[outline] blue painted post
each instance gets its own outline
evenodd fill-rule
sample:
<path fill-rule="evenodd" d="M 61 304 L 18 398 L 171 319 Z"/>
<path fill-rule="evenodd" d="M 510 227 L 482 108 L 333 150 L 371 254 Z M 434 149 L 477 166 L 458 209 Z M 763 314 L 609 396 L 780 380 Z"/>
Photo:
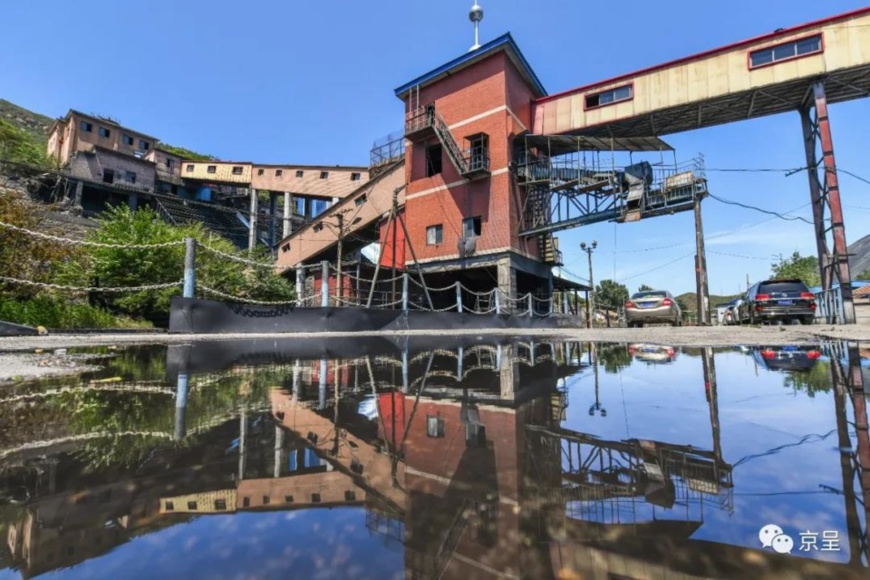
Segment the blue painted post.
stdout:
<path fill-rule="evenodd" d="M 186 434 L 186 412 L 188 393 L 189 381 L 189 377 L 187 373 L 179 373 L 177 380 L 176 398 L 175 421 L 175 426 L 174 437 L 176 441 L 182 441 Z"/>
<path fill-rule="evenodd" d="M 463 313 L 462 292 L 462 288 L 461 283 L 457 281 L 455 284 L 456 290 L 456 297 L 457 313 Z"/>
<path fill-rule="evenodd" d="M 195 269 L 196 240 L 193 238 L 185 238 L 185 251 L 184 266 L 183 289 L 183 298 L 195 298 L 195 293 L 196 276 Z"/>
<path fill-rule="evenodd" d="M 321 307 L 326 308 L 329 304 L 329 265 L 327 261 L 322 261 L 321 268 L 322 266 L 321 277 Z"/>

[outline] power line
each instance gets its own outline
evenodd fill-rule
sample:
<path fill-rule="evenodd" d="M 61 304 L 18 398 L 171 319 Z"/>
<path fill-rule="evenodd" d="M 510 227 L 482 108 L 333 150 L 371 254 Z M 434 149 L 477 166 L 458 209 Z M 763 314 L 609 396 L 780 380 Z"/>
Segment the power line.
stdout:
<path fill-rule="evenodd" d="M 792 216 L 790 217 L 780 213 L 752 206 L 731 200 L 729 200 L 713 195 L 708 192 L 708 196 L 715 200 L 725 204 L 732 205 L 770 215 L 786 221 L 802 221 L 810 225 L 814 225 L 815 224 L 811 221 L 799 216 Z"/>
<path fill-rule="evenodd" d="M 664 268 L 675 263 L 690 257 L 694 256 L 694 253 L 690 253 L 651 269 L 622 279 L 619 281 L 623 283 L 625 282 L 653 272 Z"/>
<path fill-rule="evenodd" d="M 707 253 L 710 253 L 719 255 L 735 257 L 747 259 L 762 260 L 769 261 L 773 258 L 760 257 L 754 256 L 748 256 L 730 253 L 713 251 L 714 250 L 707 250 Z"/>

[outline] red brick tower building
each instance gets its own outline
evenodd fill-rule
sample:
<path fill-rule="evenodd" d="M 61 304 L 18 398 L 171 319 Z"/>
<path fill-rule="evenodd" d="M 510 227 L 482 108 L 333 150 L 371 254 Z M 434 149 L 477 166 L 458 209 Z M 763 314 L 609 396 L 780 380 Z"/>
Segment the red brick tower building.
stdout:
<path fill-rule="evenodd" d="M 511 172 L 513 142 L 533 125 L 533 101 L 547 94 L 510 34 L 506 34 L 397 88 L 396 95 L 405 102 L 406 172 L 405 210 L 410 246 L 414 248 L 418 264 L 434 285 L 461 280 L 467 287 L 489 290 L 497 284 L 506 298 L 536 292 L 549 297 L 553 282 L 551 269 L 557 257 L 552 237 L 520 239 L 520 215 L 525 204 Z M 395 260 L 413 269 L 413 257 L 399 252 Z"/>

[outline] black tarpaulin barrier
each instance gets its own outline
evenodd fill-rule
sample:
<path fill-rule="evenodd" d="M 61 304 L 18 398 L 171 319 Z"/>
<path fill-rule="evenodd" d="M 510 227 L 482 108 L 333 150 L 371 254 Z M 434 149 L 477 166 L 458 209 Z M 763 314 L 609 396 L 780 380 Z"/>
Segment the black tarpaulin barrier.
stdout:
<path fill-rule="evenodd" d="M 565 326 L 564 321 L 556 317 L 537 317 L 506 315 L 485 315 L 470 313 L 414 311 L 354 308 L 299 308 L 287 306 L 264 306 L 175 297 L 171 303 L 169 332 L 175 334 L 251 334 L 331 332 L 359 332 L 417 330 L 487 330 L 557 328 Z"/>
<path fill-rule="evenodd" d="M 5 337 L 28 336 L 37 336 L 38 332 L 37 329 L 31 327 L 0 321 L 0 336 Z"/>

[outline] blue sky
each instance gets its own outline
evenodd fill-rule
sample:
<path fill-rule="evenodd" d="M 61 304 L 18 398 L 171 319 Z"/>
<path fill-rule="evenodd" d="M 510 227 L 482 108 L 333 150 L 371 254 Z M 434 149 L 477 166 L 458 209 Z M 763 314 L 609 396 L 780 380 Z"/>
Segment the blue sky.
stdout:
<path fill-rule="evenodd" d="M 123 123 L 169 142 L 229 159 L 320 164 L 366 164 L 372 141 L 402 127 L 402 108 L 392 89 L 466 51 L 473 41 L 467 12 L 472 0 L 347 2 L 303 2 L 205 0 L 136 2 L 44 0 L 40 2 L 6 2 L 3 7 L 4 33 L 0 38 L 0 97 L 55 117 L 72 108 L 115 116 Z M 784 27 L 862 7 L 858 0 L 732 0 L 729 4 L 691 1 L 596 3 L 553 0 L 545 11 L 536 3 L 513 0 L 483 0 L 483 42 L 510 30 L 550 94 Z M 601 224 L 560 233 L 567 271 L 586 276 L 585 260 L 578 247 L 581 240 L 600 242 L 595 258 L 596 279 L 616 277 L 634 290 L 641 282 L 678 292 L 694 290 L 692 215 L 688 213 L 632 224 Z M 772 255 L 816 251 L 811 225 L 785 221 L 710 200 L 704 203 L 711 293 L 731 293 L 768 274 Z M 798 113 L 789 114 L 666 137 L 683 160 L 703 152 L 708 168 L 795 168 L 804 164 Z M 780 211 L 806 206 L 810 198 L 805 175 L 709 172 L 710 190 L 717 195 Z M 862 139 L 870 121 L 866 100 L 831 106 L 831 119 L 839 167 L 870 178 Z M 870 186 L 848 176 L 840 175 L 848 241 L 870 234 Z M 810 218 L 808 205 L 793 214 Z M 669 246 L 652 252 L 638 249 Z"/>

